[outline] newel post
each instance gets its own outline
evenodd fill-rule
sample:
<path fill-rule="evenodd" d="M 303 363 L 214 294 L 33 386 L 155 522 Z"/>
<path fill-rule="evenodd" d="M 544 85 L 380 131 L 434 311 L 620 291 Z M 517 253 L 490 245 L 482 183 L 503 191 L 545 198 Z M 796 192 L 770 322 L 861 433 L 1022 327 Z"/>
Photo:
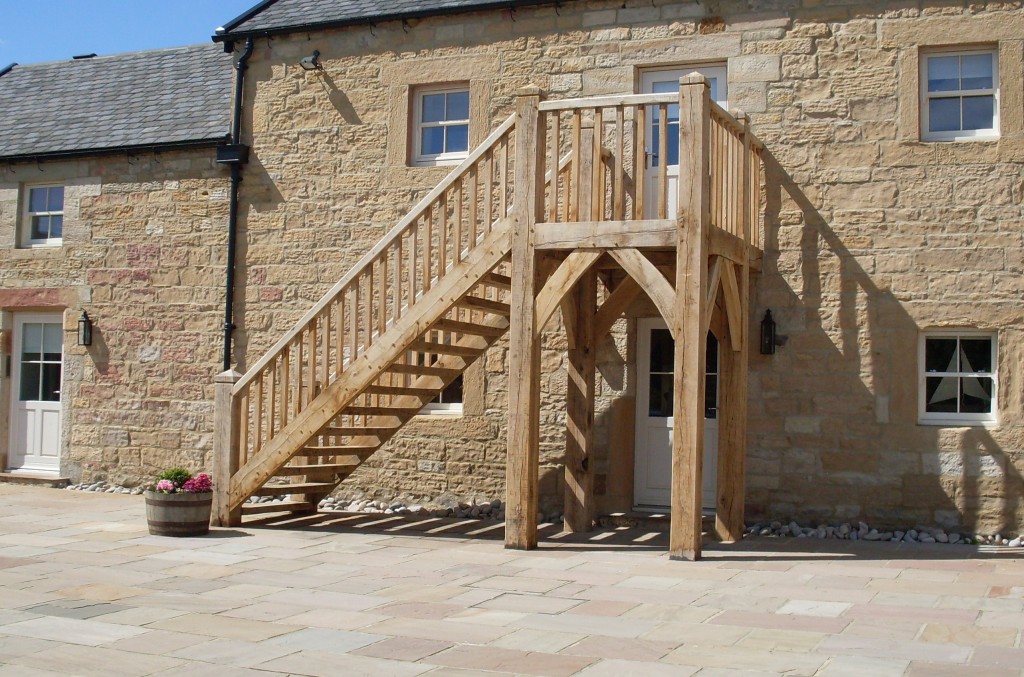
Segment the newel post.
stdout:
<path fill-rule="evenodd" d="M 214 466 L 213 471 L 215 484 L 211 520 L 211 525 L 226 527 L 240 525 L 240 509 L 229 510 L 229 495 L 231 479 L 238 469 L 239 452 L 240 399 L 233 397 L 232 390 L 242 375 L 232 369 L 218 374 L 215 379 L 214 439 L 213 443 L 214 457 Z"/>
<path fill-rule="evenodd" d="M 532 549 L 537 547 L 538 484 L 539 462 L 540 350 L 535 336 L 536 312 L 537 264 L 535 248 L 535 224 L 543 219 L 544 178 L 539 169 L 545 150 L 545 134 L 539 109 L 540 89 L 530 85 L 517 92 L 512 247 L 512 275 L 509 360 L 508 441 L 506 472 L 506 502 L 505 547 L 515 549 Z"/>
<path fill-rule="evenodd" d="M 678 185 L 678 229 L 676 273 L 673 427 L 671 518 L 669 553 L 671 559 L 697 560 L 701 557 L 702 531 L 702 478 L 706 339 L 702 334 L 707 283 L 708 226 L 710 219 L 710 99 L 707 79 L 695 72 L 680 79 L 680 109 L 679 113 L 680 173 Z"/>

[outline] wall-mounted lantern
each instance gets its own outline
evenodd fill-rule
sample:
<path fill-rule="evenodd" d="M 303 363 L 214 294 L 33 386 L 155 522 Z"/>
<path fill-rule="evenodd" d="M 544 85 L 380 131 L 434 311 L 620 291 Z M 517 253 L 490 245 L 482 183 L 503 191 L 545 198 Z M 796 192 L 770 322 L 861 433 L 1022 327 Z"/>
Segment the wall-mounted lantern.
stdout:
<path fill-rule="evenodd" d="M 770 310 L 767 310 L 761 323 L 760 338 L 760 353 L 763 355 L 774 355 L 776 347 L 776 325 Z"/>
<path fill-rule="evenodd" d="M 92 346 L 92 321 L 84 310 L 78 321 L 78 346 Z"/>
<path fill-rule="evenodd" d="M 323 70 L 323 67 L 319 61 L 320 54 L 319 50 L 314 50 L 311 55 L 302 58 L 299 62 L 300 67 L 307 71 Z"/>

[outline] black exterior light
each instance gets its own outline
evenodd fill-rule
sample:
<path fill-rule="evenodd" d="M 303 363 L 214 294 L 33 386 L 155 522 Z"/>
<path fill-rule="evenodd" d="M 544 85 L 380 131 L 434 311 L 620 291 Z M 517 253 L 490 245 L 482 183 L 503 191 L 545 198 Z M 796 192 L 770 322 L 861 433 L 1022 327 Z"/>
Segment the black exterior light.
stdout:
<path fill-rule="evenodd" d="M 761 324 L 760 337 L 760 353 L 763 355 L 771 355 L 775 354 L 776 344 L 776 324 L 772 317 L 770 309 L 767 309 Z"/>
<path fill-rule="evenodd" d="M 303 57 L 299 62 L 299 64 L 304 70 L 309 71 L 322 70 L 322 66 L 319 60 L 320 53 L 319 50 L 314 50 L 310 56 Z"/>
<path fill-rule="evenodd" d="M 78 346 L 92 346 L 92 321 L 84 310 L 78 321 Z"/>

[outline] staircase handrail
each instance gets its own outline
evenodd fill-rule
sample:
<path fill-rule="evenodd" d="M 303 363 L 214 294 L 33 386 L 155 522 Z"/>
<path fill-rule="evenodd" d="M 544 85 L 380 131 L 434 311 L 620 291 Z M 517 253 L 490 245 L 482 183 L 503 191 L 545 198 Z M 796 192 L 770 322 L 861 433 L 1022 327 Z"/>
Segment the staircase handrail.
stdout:
<path fill-rule="evenodd" d="M 242 377 L 233 387 L 232 393 L 236 395 L 243 391 L 271 362 L 287 346 L 299 336 L 307 325 L 312 321 L 354 280 L 364 273 L 366 267 L 373 264 L 406 230 L 412 224 L 449 188 L 468 171 L 508 132 L 515 126 L 515 114 L 512 114 L 500 125 L 472 152 L 423 198 L 387 233 L 335 284 L 323 295 L 319 301 L 294 324 L 293 328 L 278 340 Z"/>

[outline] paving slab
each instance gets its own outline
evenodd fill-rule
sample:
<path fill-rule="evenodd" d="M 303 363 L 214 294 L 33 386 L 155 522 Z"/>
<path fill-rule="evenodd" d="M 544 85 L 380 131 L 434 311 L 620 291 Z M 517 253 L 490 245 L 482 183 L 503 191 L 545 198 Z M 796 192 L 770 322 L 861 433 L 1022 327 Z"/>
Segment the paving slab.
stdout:
<path fill-rule="evenodd" d="M 220 677 L 435 675 L 453 677 L 518 675 L 628 677 L 806 674 L 825 677 L 1021 675 L 1024 619 L 1024 549 L 756 538 L 729 545 L 709 544 L 700 563 L 669 561 L 664 535 L 627 529 L 568 535 L 544 526 L 538 549 L 527 553 L 503 549 L 501 523 L 361 515 L 322 515 L 213 530 L 208 537 L 176 539 L 148 535 L 142 498 L 0 485 L 0 677 L 107 676 Z"/>

